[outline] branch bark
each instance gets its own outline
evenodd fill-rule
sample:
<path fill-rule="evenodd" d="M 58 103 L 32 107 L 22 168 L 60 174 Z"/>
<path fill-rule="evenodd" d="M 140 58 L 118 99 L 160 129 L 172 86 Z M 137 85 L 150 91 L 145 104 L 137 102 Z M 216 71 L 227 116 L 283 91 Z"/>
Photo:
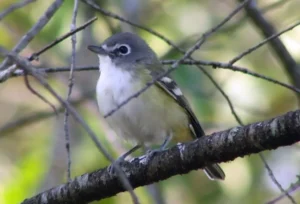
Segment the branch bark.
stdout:
<path fill-rule="evenodd" d="M 156 154 L 152 157 L 143 156 L 121 163 L 120 165 L 134 188 L 146 185 L 163 180 L 175 175 L 187 173 L 192 170 L 200 169 L 212 163 L 228 162 L 233 160 L 238 157 L 241 157 L 266 150 L 271 150 L 283 146 L 292 145 L 300 140 L 300 109 L 269 120 L 255 123 L 241 127 L 237 127 L 227 130 L 215 133 L 208 137 L 203 137 L 191 142 L 183 144 L 179 144 L 169 149 Z M 77 177 L 72 181 L 41 193 L 31 198 L 24 200 L 22 204 L 32 204 L 41 203 L 45 204 L 54 203 L 62 203 L 66 204 L 85 203 L 113 196 L 126 190 L 118 179 L 117 175 L 110 173 L 107 167 L 102 169 Z"/>

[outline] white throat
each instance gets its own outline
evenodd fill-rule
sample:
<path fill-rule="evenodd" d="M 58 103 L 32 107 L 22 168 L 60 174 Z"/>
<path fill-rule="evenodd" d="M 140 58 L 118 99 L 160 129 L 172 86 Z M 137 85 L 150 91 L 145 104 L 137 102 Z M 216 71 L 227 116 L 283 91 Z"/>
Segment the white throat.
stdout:
<path fill-rule="evenodd" d="M 131 73 L 119 67 L 114 64 L 109 56 L 103 56 L 99 55 L 99 62 L 100 76 L 97 85 L 97 97 L 99 108 L 101 113 L 105 115 L 106 113 L 110 111 L 134 93 L 135 91 L 132 79 L 133 79 Z"/>
<path fill-rule="evenodd" d="M 111 58 L 108 56 L 98 55 L 99 61 L 99 69 L 100 73 L 103 72 L 107 72 L 104 70 L 108 70 L 110 67 L 115 66 L 112 62 Z"/>

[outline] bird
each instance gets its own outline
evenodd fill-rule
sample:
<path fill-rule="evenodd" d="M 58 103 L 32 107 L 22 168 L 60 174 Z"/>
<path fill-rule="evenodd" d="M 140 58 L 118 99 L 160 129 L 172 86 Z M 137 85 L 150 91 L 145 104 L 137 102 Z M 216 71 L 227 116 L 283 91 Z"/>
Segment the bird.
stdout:
<path fill-rule="evenodd" d="M 161 145 L 161 149 L 165 149 L 170 142 L 180 143 L 194 140 L 199 137 L 206 136 L 197 118 L 176 82 L 169 76 L 164 76 L 159 79 L 145 91 L 137 97 L 133 98 L 126 104 L 118 109 L 110 116 L 105 118 L 110 127 L 115 131 L 118 136 L 126 140 L 132 141 L 136 144 L 133 148 L 123 155 L 122 160 L 134 151 L 142 146 Z M 156 54 L 146 42 L 141 37 L 136 34 L 128 32 L 120 32 L 113 35 L 105 40 L 99 45 L 89 45 L 88 49 L 98 55 L 100 76 L 96 86 L 96 96 L 100 114 L 104 116 L 116 108 L 123 102 L 166 71 L 160 62 Z M 225 174 L 218 164 L 210 164 L 203 169 L 210 180 L 225 180 Z"/>

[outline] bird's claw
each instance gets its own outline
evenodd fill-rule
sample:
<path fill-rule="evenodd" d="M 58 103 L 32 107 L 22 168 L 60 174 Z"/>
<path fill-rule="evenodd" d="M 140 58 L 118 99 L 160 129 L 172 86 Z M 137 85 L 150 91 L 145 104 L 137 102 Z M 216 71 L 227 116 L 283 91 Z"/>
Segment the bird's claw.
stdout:
<path fill-rule="evenodd" d="M 116 174 L 117 170 L 116 169 L 116 165 L 118 165 L 120 167 L 122 163 L 126 162 L 125 161 L 125 157 L 124 159 L 122 156 L 120 157 L 116 160 L 109 166 L 107 171 L 111 174 Z"/>
<path fill-rule="evenodd" d="M 146 154 L 146 158 L 149 162 L 150 158 L 151 160 L 153 156 L 157 153 L 161 152 L 163 150 L 159 149 L 155 149 L 151 150 L 147 150 Z"/>

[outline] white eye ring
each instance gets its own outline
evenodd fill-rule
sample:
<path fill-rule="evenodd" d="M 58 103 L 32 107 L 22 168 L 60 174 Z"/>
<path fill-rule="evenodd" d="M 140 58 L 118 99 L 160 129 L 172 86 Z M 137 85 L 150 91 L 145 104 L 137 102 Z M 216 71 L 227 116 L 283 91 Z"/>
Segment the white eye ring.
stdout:
<path fill-rule="evenodd" d="M 127 55 L 131 53 L 131 48 L 126 44 L 123 44 L 119 45 L 117 49 L 118 49 L 118 52 L 122 55 Z"/>

